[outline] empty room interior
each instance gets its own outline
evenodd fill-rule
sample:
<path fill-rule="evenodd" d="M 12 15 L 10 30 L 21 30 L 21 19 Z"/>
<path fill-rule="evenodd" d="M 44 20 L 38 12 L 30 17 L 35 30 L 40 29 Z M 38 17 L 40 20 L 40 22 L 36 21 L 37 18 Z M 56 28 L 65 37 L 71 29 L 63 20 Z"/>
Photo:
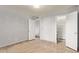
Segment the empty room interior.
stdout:
<path fill-rule="evenodd" d="M 78 26 L 79 10 L 79 6 L 77 5 L 0 5 L 0 53 L 77 53 L 79 50 L 79 43 L 78 34 L 79 36 L 78 30 Z"/>

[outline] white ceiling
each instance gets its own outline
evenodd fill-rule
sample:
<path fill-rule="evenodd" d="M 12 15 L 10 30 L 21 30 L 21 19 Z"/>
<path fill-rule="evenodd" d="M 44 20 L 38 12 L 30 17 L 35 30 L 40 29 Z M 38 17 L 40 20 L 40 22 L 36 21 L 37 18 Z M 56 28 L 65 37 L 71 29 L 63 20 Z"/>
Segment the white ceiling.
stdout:
<path fill-rule="evenodd" d="M 33 8 L 33 6 L 31 5 L 12 5 L 6 6 L 7 5 L 3 6 L 0 6 L 0 9 L 9 10 L 18 11 L 16 12 L 23 13 L 29 16 L 29 15 L 36 16 L 43 16 L 41 15 L 45 16 L 44 15 L 52 14 L 56 14 L 69 12 L 69 11 L 74 9 L 76 7 L 73 5 L 40 5 L 40 8 Z"/>

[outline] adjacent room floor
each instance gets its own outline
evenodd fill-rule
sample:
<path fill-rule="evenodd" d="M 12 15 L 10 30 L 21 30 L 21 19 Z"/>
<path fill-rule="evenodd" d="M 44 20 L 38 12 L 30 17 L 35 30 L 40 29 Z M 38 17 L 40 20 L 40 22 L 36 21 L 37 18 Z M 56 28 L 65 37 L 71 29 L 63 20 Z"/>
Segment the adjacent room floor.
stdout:
<path fill-rule="evenodd" d="M 11 53 L 18 53 L 16 52 L 21 53 L 42 53 L 40 52 L 45 53 L 45 52 L 47 53 L 51 52 L 50 53 L 54 52 L 55 54 L 55 52 L 58 53 L 58 52 L 62 53 L 66 52 L 67 54 L 67 52 L 71 53 L 72 51 L 72 53 L 77 52 L 65 46 L 64 42 L 61 42 L 57 44 L 50 42 L 42 40 L 32 40 L 30 41 L 26 41 L 16 44 L 2 48 L 0 48 L 0 52 Z"/>

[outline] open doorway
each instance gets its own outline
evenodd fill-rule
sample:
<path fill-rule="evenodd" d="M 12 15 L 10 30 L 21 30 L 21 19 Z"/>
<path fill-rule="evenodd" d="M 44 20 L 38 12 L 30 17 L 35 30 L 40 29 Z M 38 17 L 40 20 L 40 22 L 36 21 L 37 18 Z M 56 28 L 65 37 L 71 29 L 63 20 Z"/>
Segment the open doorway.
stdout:
<path fill-rule="evenodd" d="M 35 23 L 35 37 L 36 39 L 40 39 L 40 20 L 38 19 L 36 19 L 34 25 Z"/>
<path fill-rule="evenodd" d="M 31 18 L 30 16 L 29 23 L 29 40 L 35 39 L 39 39 L 40 37 L 40 22 L 39 17 L 33 16 Z"/>
<path fill-rule="evenodd" d="M 57 29 L 57 43 L 64 43 L 65 45 L 65 22 L 66 16 L 58 16 L 56 17 L 57 21 L 56 19 L 56 24 L 57 26 L 56 25 Z"/>

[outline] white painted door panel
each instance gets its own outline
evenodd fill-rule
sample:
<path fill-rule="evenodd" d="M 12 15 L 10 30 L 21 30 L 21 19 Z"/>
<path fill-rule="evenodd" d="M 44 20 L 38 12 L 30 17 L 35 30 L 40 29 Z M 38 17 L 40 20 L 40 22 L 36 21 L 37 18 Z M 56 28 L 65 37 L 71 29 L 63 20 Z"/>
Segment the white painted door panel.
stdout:
<path fill-rule="evenodd" d="M 68 21 L 66 23 L 66 30 L 65 34 L 66 38 L 66 46 L 67 46 L 75 50 L 77 50 L 77 12 L 73 12 L 73 13 L 68 14 L 68 20 L 67 18 Z"/>

